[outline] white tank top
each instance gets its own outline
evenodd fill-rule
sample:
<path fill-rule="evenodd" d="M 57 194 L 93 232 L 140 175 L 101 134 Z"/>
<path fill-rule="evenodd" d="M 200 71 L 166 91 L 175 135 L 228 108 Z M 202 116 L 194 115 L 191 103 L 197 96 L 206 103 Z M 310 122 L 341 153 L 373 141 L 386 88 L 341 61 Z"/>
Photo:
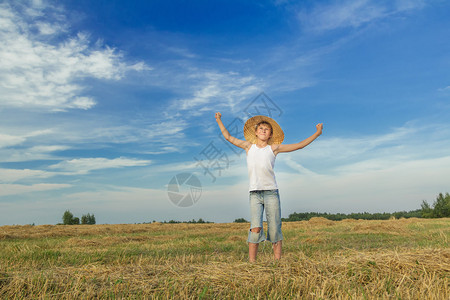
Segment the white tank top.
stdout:
<path fill-rule="evenodd" d="M 249 150 L 247 154 L 247 161 L 248 171 L 250 183 L 249 191 L 260 190 L 269 190 L 278 189 L 273 169 L 275 161 L 275 156 L 270 145 L 263 148 L 258 148 L 254 143 Z"/>

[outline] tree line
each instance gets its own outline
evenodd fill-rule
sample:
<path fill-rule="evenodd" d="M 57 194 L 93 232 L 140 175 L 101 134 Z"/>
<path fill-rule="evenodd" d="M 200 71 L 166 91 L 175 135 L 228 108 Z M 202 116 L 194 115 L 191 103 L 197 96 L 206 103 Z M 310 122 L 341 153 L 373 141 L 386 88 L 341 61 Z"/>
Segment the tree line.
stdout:
<path fill-rule="evenodd" d="M 282 218 L 282 222 L 309 220 L 314 217 L 322 217 L 330 220 L 337 221 L 345 219 L 383 220 L 387 220 L 393 218 L 399 219 L 400 218 L 410 218 L 414 217 L 419 218 L 435 218 L 450 217 L 450 193 L 443 194 L 441 192 L 431 206 L 425 199 L 422 203 L 420 209 L 409 211 L 403 211 L 391 213 L 370 213 L 366 212 L 360 213 L 349 213 L 351 214 L 338 213 L 334 214 L 330 213 L 308 212 L 300 213 L 295 212 L 289 215 L 288 218 Z M 249 222 L 243 218 L 239 218 L 233 222 L 237 223 Z"/>
<path fill-rule="evenodd" d="M 75 216 L 68 210 L 66 210 L 63 215 L 62 219 L 63 221 L 62 225 L 79 225 L 80 223 L 83 225 L 92 225 L 96 224 L 96 222 L 94 214 L 90 214 L 82 215 L 81 220 L 77 217 L 73 217 Z"/>
<path fill-rule="evenodd" d="M 323 217 L 330 220 L 337 221 L 345 219 L 383 220 L 387 220 L 391 218 L 399 219 L 400 218 L 437 218 L 450 217 L 450 193 L 440 193 L 431 205 L 424 199 L 420 209 L 409 211 L 403 211 L 391 213 L 370 213 L 366 212 L 360 213 L 352 213 L 348 214 L 342 213 L 338 213 L 334 214 L 330 213 L 308 212 L 299 213 L 295 212 L 290 214 L 287 218 L 282 218 L 282 222 L 309 220 L 314 217 Z M 90 214 L 82 215 L 81 219 L 75 216 L 68 210 L 66 210 L 62 218 L 64 225 L 69 225 L 88 224 L 92 225 L 97 223 L 96 222 L 94 214 Z M 185 221 L 174 221 L 176 220 L 165 221 L 162 223 L 214 223 L 201 218 L 197 220 Z M 237 223 L 249 222 L 243 218 L 239 218 L 233 222 Z"/>
<path fill-rule="evenodd" d="M 382 220 L 387 220 L 391 218 L 410 218 L 414 217 L 419 218 L 433 218 L 450 217 L 450 193 L 442 194 L 441 192 L 431 206 L 426 200 L 423 201 L 420 209 L 409 211 L 403 211 L 391 213 L 370 213 L 366 212 L 345 214 L 341 213 L 334 214 L 328 213 L 306 212 L 306 213 L 291 213 L 288 218 L 282 218 L 282 221 L 297 221 L 308 220 L 314 217 L 323 217 L 335 221 L 346 219 Z"/>
<path fill-rule="evenodd" d="M 282 221 L 297 221 L 308 220 L 314 217 L 322 217 L 331 220 L 336 221 L 340 221 L 346 219 L 352 219 L 375 220 L 387 220 L 393 218 L 399 219 L 400 218 L 409 218 L 414 217 L 419 218 L 423 217 L 420 210 L 415 210 L 413 211 L 405 211 L 390 213 L 370 213 L 366 212 L 358 213 L 349 213 L 351 214 L 338 213 L 334 214 L 330 213 L 320 213 L 316 212 L 294 213 L 290 214 L 288 218 L 282 218 Z"/>

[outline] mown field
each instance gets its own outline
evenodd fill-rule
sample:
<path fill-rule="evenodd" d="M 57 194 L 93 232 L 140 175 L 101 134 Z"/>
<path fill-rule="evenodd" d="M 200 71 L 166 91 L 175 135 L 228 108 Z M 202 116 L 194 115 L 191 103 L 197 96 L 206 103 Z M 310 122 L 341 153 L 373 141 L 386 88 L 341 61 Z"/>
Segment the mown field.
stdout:
<path fill-rule="evenodd" d="M 335 222 L 320 218 L 314 218 L 309 221 L 283 223 L 283 258 L 280 262 L 273 261 L 271 245 L 267 243 L 261 245 L 257 263 L 247 263 L 247 224 L 166 224 L 51 226 L 0 226 L 0 299 L 152 299 L 397 299 L 449 299 L 450 255 L 449 243 L 450 231 L 450 219 L 408 219 L 380 221 L 347 220 Z"/>

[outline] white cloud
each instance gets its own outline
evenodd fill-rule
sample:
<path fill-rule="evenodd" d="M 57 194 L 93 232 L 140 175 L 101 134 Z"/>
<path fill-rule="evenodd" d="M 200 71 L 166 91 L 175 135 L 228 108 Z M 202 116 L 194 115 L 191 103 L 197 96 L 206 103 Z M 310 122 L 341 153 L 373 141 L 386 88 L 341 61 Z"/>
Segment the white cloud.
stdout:
<path fill-rule="evenodd" d="M 313 165 L 318 164 L 325 167 L 328 172 L 346 172 L 350 169 L 356 168 L 362 170 L 365 168 L 372 169 L 376 167 L 380 168 L 394 164 L 421 158 L 430 158 L 443 157 L 447 155 L 450 148 L 450 126 L 440 123 L 430 123 L 424 120 L 410 121 L 402 127 L 395 128 L 390 131 L 383 134 L 375 135 L 369 135 L 357 137 L 334 137 L 328 138 L 326 130 L 322 136 L 312 144 L 303 150 L 296 151 L 288 154 L 294 161 L 303 162 Z"/>
<path fill-rule="evenodd" d="M 20 136 L 15 136 L 11 135 L 3 134 L 0 133 L 0 149 L 3 148 L 16 145 L 23 143 L 26 139 L 24 137 Z"/>
<path fill-rule="evenodd" d="M 51 154 L 52 152 L 65 150 L 70 149 L 70 147 L 61 145 L 43 145 L 41 146 L 34 146 L 27 148 L 12 148 L 0 149 L 0 162 L 19 162 L 37 160 L 47 160 L 56 159 L 56 157 Z"/>
<path fill-rule="evenodd" d="M 294 160 L 291 155 L 288 155 L 284 156 L 283 154 L 283 163 L 285 164 L 293 170 L 294 170 L 300 174 L 302 174 L 310 176 L 314 175 L 318 175 L 318 174 L 308 169 L 301 164 L 297 161 Z"/>
<path fill-rule="evenodd" d="M 39 179 L 51 177 L 55 175 L 55 173 L 48 172 L 40 170 L 22 169 L 6 169 L 0 168 L 0 183 L 10 183 L 25 179 Z"/>
<path fill-rule="evenodd" d="M 346 27 L 358 27 L 375 19 L 383 17 L 386 13 L 385 9 L 383 7 L 371 4 L 369 0 L 360 0 L 356 1 L 350 1 L 335 3 L 328 6 L 322 6 L 316 7 L 310 15 L 305 17 L 302 13 L 299 16 L 301 21 L 315 30 L 322 31 Z"/>
<path fill-rule="evenodd" d="M 168 150 L 175 150 L 172 147 L 179 145 L 184 135 L 184 131 L 188 124 L 185 120 L 171 116 L 163 117 L 158 120 L 152 119 L 151 121 L 145 118 L 135 118 L 125 125 L 116 126 L 108 124 L 101 126 L 97 120 L 87 122 L 76 127 L 70 126 L 57 133 L 63 137 L 62 141 L 81 142 L 113 143 L 120 144 L 127 143 L 154 144 L 158 144 L 158 149 L 164 148 Z"/>
<path fill-rule="evenodd" d="M 37 192 L 53 190 L 67 188 L 72 186 L 69 184 L 55 184 L 45 183 L 41 183 L 39 184 L 28 185 L 14 184 L 0 184 L 0 196 L 15 195 L 33 192 Z"/>
<path fill-rule="evenodd" d="M 54 131 L 51 129 L 44 129 L 40 130 L 36 130 L 29 132 L 25 134 L 24 133 L 24 137 L 30 138 L 28 137 L 34 137 L 44 135 L 50 134 Z"/>
<path fill-rule="evenodd" d="M 318 4 L 310 11 L 303 10 L 299 12 L 298 17 L 301 23 L 306 30 L 310 30 L 320 32 L 350 27 L 357 28 L 369 23 L 394 15 L 407 12 L 414 10 L 423 8 L 425 4 L 424 1 L 418 0 L 377 1 L 369 0 L 348 0 L 344 1 L 334 1 L 330 4 Z"/>
<path fill-rule="evenodd" d="M 43 35 L 52 35 L 60 33 L 58 32 L 63 32 L 65 29 L 65 27 L 59 24 L 55 23 L 36 22 L 35 25 L 38 29 L 40 34 Z"/>
<path fill-rule="evenodd" d="M 198 170 L 197 162 L 193 159 L 191 161 L 176 163 L 167 163 L 163 165 L 155 166 L 152 169 L 152 173 L 159 174 L 168 173 L 172 172 L 172 173 L 176 174 L 176 172 L 180 173 L 185 172 L 191 172 L 197 170 Z"/>
<path fill-rule="evenodd" d="M 189 49 L 172 46 L 170 46 L 166 47 L 167 52 L 168 51 L 178 55 L 182 57 L 189 58 L 189 59 L 196 58 L 197 56 L 196 54 L 192 53 Z"/>
<path fill-rule="evenodd" d="M 264 86 L 262 82 L 253 76 L 243 76 L 240 74 L 234 72 L 222 73 L 214 71 L 209 71 L 202 73 L 195 73 L 190 77 L 200 82 L 194 85 L 192 97 L 185 99 L 177 100 L 173 106 L 182 110 L 198 110 L 199 107 L 205 108 L 211 111 L 210 104 L 216 104 L 225 105 L 233 111 L 238 104 L 261 91 Z"/>
<path fill-rule="evenodd" d="M 132 65 L 129 65 L 125 66 L 125 70 L 141 71 L 144 71 L 153 70 L 154 68 L 148 66 L 143 62 L 139 62 Z"/>
<path fill-rule="evenodd" d="M 49 166 L 50 169 L 53 169 L 68 172 L 72 174 L 86 174 L 94 170 L 113 168 L 131 167 L 140 166 L 147 166 L 152 162 L 149 160 L 141 160 L 124 158 L 120 157 L 120 158 L 111 159 L 101 158 L 85 158 L 75 159 L 64 161 L 54 165 Z"/>
<path fill-rule="evenodd" d="M 395 2 L 395 6 L 398 11 L 407 11 L 416 9 L 420 9 L 424 7 L 426 5 L 426 1 L 424 0 L 396 0 Z"/>
<path fill-rule="evenodd" d="M 420 202 L 425 199 L 432 200 L 437 193 L 447 191 L 450 174 L 450 131 L 448 125 L 415 121 L 381 135 L 376 135 L 357 138 L 327 138 L 326 133 L 305 149 L 283 155 L 277 158 L 278 169 L 277 179 L 286 200 L 285 205 L 287 211 L 318 211 L 341 212 L 410 210 L 420 208 Z"/>
<path fill-rule="evenodd" d="M 51 152 L 67 150 L 71 147 L 60 145 L 45 145 L 45 144 L 34 146 L 26 146 L 29 142 L 33 144 L 30 140 L 36 137 L 41 143 L 43 138 L 54 132 L 52 129 L 44 129 L 42 130 L 36 130 L 14 135 L 0 133 L 0 162 L 14 162 L 54 158 L 49 155 Z"/>
<path fill-rule="evenodd" d="M 14 135 L 0 133 L 0 149 L 5 148 L 16 146 L 25 143 L 27 139 L 44 135 L 51 133 L 51 130 L 45 129 L 47 130 L 42 130 L 32 131 L 27 133 Z M 62 146 L 40 146 L 31 148 L 31 152 L 41 151 L 44 152 L 50 152 L 54 151 L 63 150 L 67 148 Z"/>
<path fill-rule="evenodd" d="M 440 88 L 437 90 L 440 92 L 444 92 L 445 93 L 450 92 L 450 86 L 446 86 L 448 87 Z"/>
<path fill-rule="evenodd" d="M 127 150 L 133 153 L 160 154 L 175 152 L 183 152 L 183 146 L 188 145 L 192 147 L 196 144 L 185 139 L 185 131 L 188 125 L 187 121 L 175 116 L 162 117 L 157 120 L 146 116 L 141 116 L 131 119 L 124 125 L 116 125 L 108 120 L 103 120 L 89 118 L 82 121 L 63 118 L 57 120 L 58 124 L 51 128 L 37 129 L 41 124 L 33 126 L 35 130 L 30 130 L 31 125 L 25 125 L 21 124 L 0 128 L 0 162 L 20 162 L 38 160 L 61 160 L 61 156 L 58 156 L 58 152 L 74 148 L 78 149 L 106 143 L 114 143 L 118 147 L 128 143 L 135 143 L 133 147 Z M 26 114 L 22 118 L 26 118 L 31 114 Z"/>
<path fill-rule="evenodd" d="M 287 211 L 298 211 L 347 212 L 369 211 L 376 212 L 420 209 L 421 200 L 431 200 L 440 192 L 446 192 L 448 188 L 448 179 L 450 175 L 450 156 L 438 158 L 402 162 L 375 168 L 360 168 L 348 169 L 346 173 L 321 175 L 315 174 L 299 174 L 285 173 L 281 172 L 277 178 L 284 198 Z"/>
<path fill-rule="evenodd" d="M 85 94 L 85 86 L 80 82 L 85 78 L 91 78 L 113 80 L 120 80 L 128 70 L 140 71 L 149 69 L 144 63 L 140 62 L 130 65 L 124 62 L 122 54 L 113 49 L 99 45 L 91 46 L 88 35 L 80 33 L 76 36 L 67 38 L 61 21 L 55 20 L 44 20 L 34 21 L 29 14 L 38 15 L 40 11 L 44 9 L 43 4 L 21 12 L 15 11 L 8 4 L 2 4 L 0 8 L 0 75 L 0 106 L 19 107 L 40 107 L 52 110 L 63 110 L 73 108 L 88 109 L 95 105 L 95 99 Z M 49 41 L 61 35 L 66 39 L 56 44 Z M 46 6 L 46 11 L 54 8 Z M 37 27 L 39 31 L 33 29 Z"/>

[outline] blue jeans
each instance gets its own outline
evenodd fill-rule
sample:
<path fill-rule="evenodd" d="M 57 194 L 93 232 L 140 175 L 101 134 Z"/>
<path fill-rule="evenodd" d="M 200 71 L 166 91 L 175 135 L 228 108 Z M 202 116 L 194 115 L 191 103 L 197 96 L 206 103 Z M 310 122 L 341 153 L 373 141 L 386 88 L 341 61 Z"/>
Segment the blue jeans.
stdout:
<path fill-rule="evenodd" d="M 259 190 L 257 191 L 250 191 L 249 202 L 250 202 L 251 218 L 250 230 L 248 236 L 248 243 L 259 243 L 266 240 L 275 243 L 283 239 L 281 228 L 281 214 L 280 199 L 278 190 Z M 267 240 L 264 236 L 263 225 L 263 213 L 265 209 L 268 228 L 267 229 Z M 252 232 L 251 229 L 261 227 L 260 233 Z"/>

